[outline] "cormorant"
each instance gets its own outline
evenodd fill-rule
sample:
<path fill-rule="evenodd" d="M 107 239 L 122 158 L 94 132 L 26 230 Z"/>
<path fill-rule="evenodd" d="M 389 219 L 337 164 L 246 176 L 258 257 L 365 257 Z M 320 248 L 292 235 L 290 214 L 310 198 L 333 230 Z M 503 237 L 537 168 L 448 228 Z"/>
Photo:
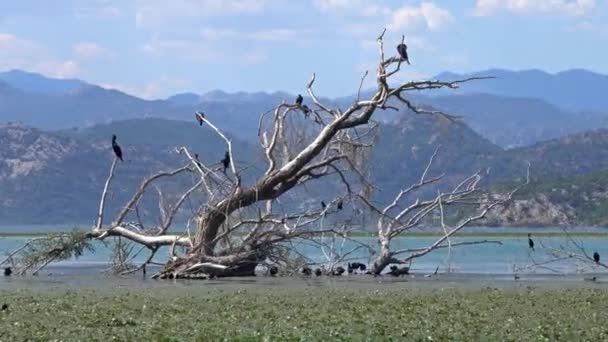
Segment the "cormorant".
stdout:
<path fill-rule="evenodd" d="M 321 276 L 322 274 L 322 270 L 320 268 L 316 268 L 314 272 L 316 276 Z"/>
<path fill-rule="evenodd" d="M 351 264 L 352 268 L 355 270 L 360 269 L 358 270 L 365 271 L 366 269 L 366 265 L 358 262 L 355 262 Z"/>
<path fill-rule="evenodd" d="M 202 168 L 202 165 L 199 160 L 199 156 L 196 152 L 194 155 L 195 159 L 196 162 L 199 167 Z"/>
<path fill-rule="evenodd" d="M 303 112 L 304 112 L 306 118 L 308 118 L 311 111 L 311 109 L 306 105 L 302 105 L 301 107 Z"/>
<path fill-rule="evenodd" d="M 269 272 L 271 276 L 275 276 L 278 272 L 278 267 L 273 265 L 269 268 Z"/>
<path fill-rule="evenodd" d="M 345 271 L 345 270 L 342 266 L 338 266 L 332 274 L 336 276 L 341 276 Z"/>
<path fill-rule="evenodd" d="M 12 274 L 12 268 L 10 267 L 6 267 L 4 270 L 4 275 L 7 276 L 11 276 Z"/>
<path fill-rule="evenodd" d="M 529 247 L 533 252 L 534 250 L 534 242 L 531 238 L 531 233 L 528 233 L 528 241 Z"/>
<path fill-rule="evenodd" d="M 303 98 L 301 94 L 298 94 L 297 99 L 296 97 L 296 102 L 295 102 L 297 106 L 301 106 L 303 102 Z"/>
<path fill-rule="evenodd" d="M 230 155 L 228 151 L 225 152 L 225 156 L 221 161 L 222 163 L 224 168 L 223 172 L 225 173 L 227 168 L 230 166 Z"/>
<path fill-rule="evenodd" d="M 200 126 L 202 126 L 204 122 L 205 116 L 203 112 L 197 111 L 195 115 L 198 122 Z"/>
<path fill-rule="evenodd" d="M 343 203 L 341 199 L 337 204 L 337 208 L 338 210 L 342 210 L 343 208 Z"/>
<path fill-rule="evenodd" d="M 353 266 L 350 264 L 352 263 L 348 263 L 347 266 L 347 270 L 348 274 L 352 274 L 354 270 Z"/>
<path fill-rule="evenodd" d="M 408 55 L 407 50 L 407 45 L 402 43 L 397 46 L 397 50 L 402 61 L 403 61 L 407 62 L 408 66 L 410 64 Z"/>
<path fill-rule="evenodd" d="M 312 273 L 312 269 L 307 266 L 304 266 L 302 269 L 302 274 L 307 275 L 305 276 L 310 276 Z"/>
<path fill-rule="evenodd" d="M 112 147 L 114 154 L 115 152 L 116 157 L 122 161 L 123 161 L 122 151 L 119 145 L 117 144 L 116 139 L 117 139 L 116 135 L 112 135 Z"/>
<path fill-rule="evenodd" d="M 321 205 L 323 209 L 326 209 L 326 203 L 323 201 L 321 201 Z"/>
<path fill-rule="evenodd" d="M 593 259 L 596 264 L 599 264 L 600 260 L 600 256 L 598 252 L 596 250 L 593 255 Z"/>
<path fill-rule="evenodd" d="M 391 271 L 388 273 L 391 274 L 392 276 L 399 277 L 397 276 L 405 275 L 409 274 L 409 267 L 406 266 L 401 268 L 395 265 L 392 265 L 390 268 Z"/>

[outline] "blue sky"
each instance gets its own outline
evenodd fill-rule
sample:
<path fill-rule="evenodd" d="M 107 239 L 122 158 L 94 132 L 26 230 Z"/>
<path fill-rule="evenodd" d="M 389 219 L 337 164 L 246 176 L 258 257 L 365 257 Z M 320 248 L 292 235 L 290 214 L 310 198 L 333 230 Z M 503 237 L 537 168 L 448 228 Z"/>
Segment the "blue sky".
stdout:
<path fill-rule="evenodd" d="M 215 89 L 230 91 L 276 91 L 303 92 L 312 73 L 317 72 L 317 91 L 324 96 L 339 96 L 354 93 L 364 70 L 374 71 L 378 53 L 375 39 L 384 27 L 388 27 L 387 52 L 392 53 L 402 34 L 406 36 L 412 64 L 400 77 L 420 79 L 446 71 L 466 72 L 498 67 L 518 70 L 535 68 L 555 72 L 571 68 L 584 68 L 608 74 L 608 0 L 413 0 L 409 1 L 337 0 L 21 0 L 2 0 L 0 4 L 0 70 L 18 68 L 64 78 L 78 78 L 148 98 L 158 98 L 184 91 L 200 93 Z"/>

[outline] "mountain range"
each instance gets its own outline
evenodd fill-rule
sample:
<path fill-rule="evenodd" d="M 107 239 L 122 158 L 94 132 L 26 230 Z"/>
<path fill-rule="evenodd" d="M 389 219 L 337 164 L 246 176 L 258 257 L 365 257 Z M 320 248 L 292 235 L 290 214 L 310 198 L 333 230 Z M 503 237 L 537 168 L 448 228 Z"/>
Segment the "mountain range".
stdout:
<path fill-rule="evenodd" d="M 91 223 L 95 216 L 97 201 L 111 163 L 110 136 L 117 133 L 125 154 L 125 162 L 121 164 L 111 191 L 108 211 L 117 211 L 143 178 L 158 170 L 174 169 L 184 163 L 184 157 L 176 153 L 176 147 L 185 146 L 209 163 L 218 163 L 225 150 L 224 143 L 207 127 L 199 127 L 194 120 L 194 110 L 201 110 L 232 139 L 238 164 L 247 166 L 245 180 L 250 181 L 263 171 L 263 158 L 258 145 L 257 128 L 259 115 L 282 101 L 290 101 L 296 96 L 286 93 L 228 93 L 217 90 L 203 94 L 183 93 L 159 100 L 144 100 L 116 90 L 107 89 L 79 80 L 59 80 L 21 71 L 15 70 L 0 74 L 0 223 Z M 586 91 L 587 86 L 600 87 L 607 77 L 579 69 L 553 75 L 540 72 L 513 72 L 493 70 L 496 79 L 472 82 L 453 92 L 411 94 L 412 99 L 421 105 L 443 110 L 462 117 L 454 122 L 438 116 L 417 115 L 403 108 L 379 113 L 380 126 L 370 159 L 370 176 L 378 187 L 373 200 L 381 203 L 389 201 L 397 190 L 417 180 L 434 150 L 440 146 L 440 152 L 430 173 L 446 173 L 446 185 L 454 184 L 476 171 L 485 170 L 484 186 L 497 187 L 522 183 L 529 163 L 531 184 L 540 192 L 528 192 L 520 198 L 524 213 L 532 207 L 538 212 L 560 212 L 559 220 L 547 219 L 541 224 L 597 224 L 608 221 L 596 206 L 583 205 L 571 207 L 551 189 L 564 189 L 570 181 L 586 192 L 566 190 L 583 203 L 591 196 L 601 203 L 608 193 L 592 184 L 603 177 L 596 176 L 608 167 L 608 116 L 599 93 Z M 329 180 L 307 188 L 307 194 L 299 194 L 302 203 L 333 195 L 338 185 Z M 540 92 L 521 93 L 519 83 L 550 89 L 587 100 L 574 103 Z M 510 212 L 494 222 L 511 225 L 515 221 L 535 224 L 534 220 L 519 212 Z M 335 106 L 344 107 L 352 103 L 352 97 L 323 100 Z M 177 189 L 187 186 L 192 177 L 188 175 L 165 187 Z M 151 211 L 158 205 L 153 195 L 142 206 L 142 212 Z M 566 76 L 568 81 L 579 85 L 576 89 L 559 86 Z M 445 73 L 439 76 L 445 79 L 472 76 Z M 593 214 L 594 220 L 584 220 L 588 212 Z M 503 85 L 491 84 L 503 80 L 509 81 Z M 488 71 L 471 75 L 486 75 Z"/>
<path fill-rule="evenodd" d="M 464 77 L 492 75 L 498 78 L 465 83 L 460 89 L 432 92 L 414 93 L 410 96 L 421 106 L 430 106 L 462 116 L 462 120 L 487 139 L 503 147 L 513 147 L 522 146 L 594 128 L 608 127 L 608 104 L 600 89 L 608 89 L 608 77 L 583 70 L 572 70 L 556 74 L 550 74 L 539 71 L 526 71 L 516 72 L 497 69 L 468 74 L 441 73 L 436 78 L 448 80 Z M 13 70 L 0 74 L 0 122 L 17 121 L 44 130 L 55 130 L 83 127 L 120 120 L 153 117 L 183 120 L 191 120 L 195 110 L 202 110 L 224 130 L 247 140 L 256 139 L 255 131 L 248 128 L 256 125 L 260 115 L 282 101 L 293 101 L 295 95 L 282 92 L 228 93 L 217 90 L 203 94 L 187 93 L 176 94 L 166 99 L 146 100 L 112 89 L 108 89 L 79 80 L 54 79 L 23 71 Z M 333 105 L 343 107 L 350 105 L 354 98 L 348 97 L 324 100 Z M 397 119 L 391 111 L 377 116 L 385 122 Z"/>

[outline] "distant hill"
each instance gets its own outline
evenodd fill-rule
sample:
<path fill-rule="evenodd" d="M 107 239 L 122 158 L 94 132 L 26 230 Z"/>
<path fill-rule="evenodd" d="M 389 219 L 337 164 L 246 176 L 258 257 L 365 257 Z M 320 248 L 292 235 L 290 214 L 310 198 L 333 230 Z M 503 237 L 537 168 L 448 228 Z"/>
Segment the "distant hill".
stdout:
<path fill-rule="evenodd" d="M 94 218 L 98 197 L 108 172 L 112 157 L 109 141 L 111 134 L 117 134 L 125 155 L 125 162 L 120 164 L 116 180 L 112 187 L 112 210 L 117 210 L 143 178 L 157 170 L 174 169 L 184 163 L 184 157 L 175 153 L 175 146 L 186 146 L 205 162 L 217 163 L 225 150 L 224 144 L 209 128 L 189 122 L 150 118 L 127 120 L 80 129 L 47 132 L 18 124 L 0 125 L 0 223 L 59 223 L 90 222 Z M 378 189 L 372 199 L 378 203 L 385 203 L 393 197 L 398 190 L 418 180 L 430 156 L 438 145 L 442 146 L 429 175 L 445 174 L 445 183 L 440 188 L 454 184 L 481 169 L 485 175 L 484 186 L 524 181 L 527 163 L 531 162 L 531 180 L 537 184 L 559 178 L 566 185 L 569 178 L 588 175 L 608 169 L 608 130 L 591 131 L 516 149 L 505 150 L 482 137 L 462 122 L 452 122 L 436 116 L 418 115 L 406 115 L 392 124 L 381 124 L 371 156 L 369 174 Z M 244 178 L 248 182 L 264 171 L 264 162 L 257 145 L 232 137 L 238 164 L 247 167 Z M 311 183 L 302 192 L 290 194 L 291 200 L 316 202 L 343 190 L 337 179 Z M 183 183 L 170 185 L 169 189 L 179 189 L 192 180 L 186 178 Z M 156 208 L 155 197 L 151 196 L 146 208 Z"/>
<path fill-rule="evenodd" d="M 605 95 L 605 89 L 608 89 L 608 75 L 599 74 L 583 69 L 573 69 L 552 74 L 538 70 L 511 71 L 502 69 L 492 69 L 464 74 L 457 74 L 448 72 L 439 74 L 436 78 L 444 80 L 451 80 L 468 77 L 492 76 L 497 78 L 463 84 L 456 94 L 484 93 L 505 96 L 535 98 L 543 100 L 565 110 L 576 112 L 581 111 L 589 111 L 608 112 L 608 99 Z M 444 91 L 437 94 L 446 94 Z"/>
<path fill-rule="evenodd" d="M 540 141 L 547 140 L 599 127 L 608 127 L 608 115 L 599 115 L 591 113 L 574 113 L 565 111 L 540 99 L 517 97 L 510 97 L 487 94 L 465 94 L 461 95 L 449 95 L 433 97 L 415 96 L 416 101 L 420 103 L 430 103 L 436 108 L 452 114 L 461 116 L 464 122 L 496 144 L 505 147 L 512 147 L 529 145 Z"/>
<path fill-rule="evenodd" d="M 48 78 L 40 74 L 28 72 L 20 70 L 11 70 L 6 72 L 0 72 L 0 80 L 4 82 L 8 85 L 16 89 L 26 92 L 50 95 L 64 95 L 74 91 L 80 88 L 88 85 L 86 82 L 75 79 L 58 79 Z"/>
<path fill-rule="evenodd" d="M 443 73 L 437 77 L 448 80 L 468 76 L 493 75 L 498 78 L 464 84 L 461 89 L 409 94 L 419 106 L 428 105 L 461 115 L 466 123 L 491 141 L 503 147 L 524 146 L 545 140 L 594 128 L 608 127 L 608 108 L 605 96 L 597 91 L 606 77 L 583 70 L 574 70 L 553 75 L 538 71 L 515 72 L 496 69 L 465 75 Z M 176 94 L 164 100 L 146 100 L 115 90 L 107 89 L 78 80 L 53 79 L 37 74 L 16 70 L 0 73 L 0 122 L 17 121 L 42 129 L 63 129 L 75 127 L 83 127 L 120 120 L 153 117 L 182 120 L 192 120 L 194 110 L 202 110 L 222 129 L 238 137 L 252 141 L 258 139 L 248 127 L 256 126 L 260 114 L 266 112 L 282 101 L 293 101 L 295 95 L 282 92 L 229 93 L 217 90 L 203 94 L 187 93 Z M 349 106 L 355 100 L 353 96 L 323 100 L 342 108 Z M 378 114 L 377 119 L 386 122 L 393 122 L 399 119 L 392 110 Z M 579 111 L 584 108 L 594 109 L 598 111 Z"/>
<path fill-rule="evenodd" d="M 115 181 L 112 185 L 108 212 L 112 213 L 125 203 L 144 178 L 159 170 L 171 170 L 186 164 L 185 156 L 176 155 L 174 147 L 184 145 L 200 155 L 201 160 L 218 164 L 226 149 L 219 138 L 198 126 L 167 120 L 139 120 L 122 122 L 78 131 L 51 133 L 18 124 L 0 125 L 0 223 L 92 223 L 102 188 L 108 173 L 113 156 L 110 147 L 109 138 L 112 132 L 116 132 L 122 147 L 125 161 L 118 165 Z M 238 162 L 247 165 L 255 163 L 256 153 L 253 146 L 234 140 L 234 149 L 240 153 Z M 192 176 L 184 175 L 183 182 L 165 184 L 167 194 L 188 184 Z M 155 130 L 163 125 L 167 131 L 181 132 L 180 143 Z M 155 197 L 151 196 L 141 207 L 142 213 L 158 207 Z M 249 169 L 244 177 L 251 178 L 256 171 L 255 167 Z"/>

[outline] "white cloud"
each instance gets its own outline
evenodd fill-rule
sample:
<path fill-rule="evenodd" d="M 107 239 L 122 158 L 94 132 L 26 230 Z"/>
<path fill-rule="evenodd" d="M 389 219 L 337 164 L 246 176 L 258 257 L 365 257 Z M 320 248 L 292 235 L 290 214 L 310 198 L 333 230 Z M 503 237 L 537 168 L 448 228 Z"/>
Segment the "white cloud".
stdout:
<path fill-rule="evenodd" d="M 102 57 L 111 57 L 112 54 L 105 48 L 96 43 L 90 42 L 81 42 L 74 45 L 72 49 L 76 55 L 82 58 L 92 59 Z"/>
<path fill-rule="evenodd" d="M 323 11 L 335 11 L 349 9 L 357 8 L 361 5 L 361 1 L 355 0 L 314 0 L 313 5 Z"/>
<path fill-rule="evenodd" d="M 124 6 L 124 2 L 120 0 L 90 0 L 84 1 L 76 2 L 73 10 L 74 14 L 77 18 L 81 18 L 85 19 L 91 17 L 102 17 L 106 18 L 119 17 L 126 15 L 121 7 Z"/>
<path fill-rule="evenodd" d="M 259 12 L 270 4 L 272 0 L 174 0 L 170 1 L 162 0 L 136 0 L 135 4 L 136 10 L 136 25 L 140 28 L 164 24 L 169 21 L 187 18 L 198 18 L 215 16 L 223 14 L 249 14 Z"/>
<path fill-rule="evenodd" d="M 258 64 L 264 62 L 267 58 L 266 54 L 259 48 L 243 49 L 233 44 L 229 46 L 218 45 L 214 47 L 210 41 L 205 42 L 194 40 L 177 39 L 171 40 L 156 39 L 143 46 L 143 51 L 151 55 L 164 56 L 168 55 L 186 62 L 197 63 L 239 64 Z"/>
<path fill-rule="evenodd" d="M 7 33 L 0 33 L 0 69 L 22 69 L 35 72 L 39 72 L 49 76 L 65 78 L 75 76 L 79 73 L 80 69 L 78 62 L 70 59 L 64 60 L 53 57 L 51 53 L 43 46 L 33 41 L 26 39 Z"/>
<path fill-rule="evenodd" d="M 78 62 L 73 60 L 59 61 L 49 60 L 51 61 L 44 61 L 34 64 L 29 67 L 29 70 L 37 71 L 49 76 L 61 78 L 69 78 L 77 76 L 80 72 L 80 66 Z"/>
<path fill-rule="evenodd" d="M 213 41 L 228 40 L 251 40 L 261 42 L 297 42 L 307 40 L 311 40 L 316 31 L 312 30 L 297 30 L 285 28 L 277 28 L 249 31 L 242 31 L 234 29 L 210 28 L 204 28 L 200 30 L 201 38 L 204 40 Z"/>
<path fill-rule="evenodd" d="M 142 84 L 136 85 L 120 83 L 110 83 L 102 84 L 101 86 L 108 89 L 114 89 L 142 98 L 151 100 L 166 96 L 168 94 L 180 92 L 185 88 L 191 86 L 191 81 L 164 75 L 159 78 Z"/>
<path fill-rule="evenodd" d="M 415 7 L 405 6 L 393 11 L 393 13 L 388 27 L 393 30 L 401 30 L 410 29 L 422 23 L 429 29 L 433 31 L 438 31 L 447 24 L 453 21 L 453 18 L 449 11 L 436 5 L 431 2 L 422 2 L 419 7 Z"/>
<path fill-rule="evenodd" d="M 596 7 L 596 0 L 477 0 L 476 4 L 473 10 L 473 14 L 477 16 L 486 16 L 494 14 L 498 12 L 505 11 L 517 14 L 550 14 L 570 16 L 579 16 L 584 15 L 590 12 Z"/>

